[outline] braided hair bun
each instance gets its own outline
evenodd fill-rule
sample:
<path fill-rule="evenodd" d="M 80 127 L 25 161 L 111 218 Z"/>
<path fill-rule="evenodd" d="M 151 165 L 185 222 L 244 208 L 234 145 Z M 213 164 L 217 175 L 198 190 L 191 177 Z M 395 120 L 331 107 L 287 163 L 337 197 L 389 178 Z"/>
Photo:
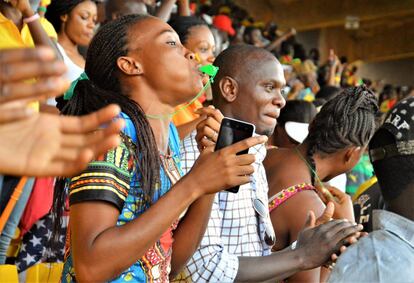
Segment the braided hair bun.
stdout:
<path fill-rule="evenodd" d="M 362 86 L 352 87 L 345 89 L 324 105 L 311 124 L 309 130 L 309 135 L 307 139 L 308 146 L 313 148 L 313 152 L 330 154 L 350 146 L 365 146 L 373 135 L 375 131 L 376 127 L 375 117 L 378 110 L 378 106 L 376 97 L 374 93 L 364 85 Z"/>
<path fill-rule="evenodd" d="M 346 88 L 324 105 L 311 124 L 309 128 L 309 134 L 305 141 L 308 146 L 307 158 L 312 167 L 316 171 L 313 155 L 316 153 L 323 155 L 328 155 L 351 146 L 366 146 L 376 130 L 376 115 L 378 111 L 378 106 L 376 97 L 374 93 L 364 85 L 361 86 Z M 315 176 L 312 176 L 313 183 Z"/>

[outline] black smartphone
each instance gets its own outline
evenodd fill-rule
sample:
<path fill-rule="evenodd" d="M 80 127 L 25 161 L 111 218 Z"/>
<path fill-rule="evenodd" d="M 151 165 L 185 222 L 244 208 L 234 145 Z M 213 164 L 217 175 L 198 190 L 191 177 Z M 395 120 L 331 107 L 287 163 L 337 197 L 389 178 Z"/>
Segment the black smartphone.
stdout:
<path fill-rule="evenodd" d="M 253 134 L 255 131 L 255 127 L 253 124 L 238 120 L 226 117 L 222 120 L 215 148 L 215 150 L 218 150 L 238 142 L 253 136 Z M 226 190 L 233 193 L 237 193 L 240 187 L 238 186 Z M 239 155 L 248 153 L 248 148 L 236 154 Z"/>

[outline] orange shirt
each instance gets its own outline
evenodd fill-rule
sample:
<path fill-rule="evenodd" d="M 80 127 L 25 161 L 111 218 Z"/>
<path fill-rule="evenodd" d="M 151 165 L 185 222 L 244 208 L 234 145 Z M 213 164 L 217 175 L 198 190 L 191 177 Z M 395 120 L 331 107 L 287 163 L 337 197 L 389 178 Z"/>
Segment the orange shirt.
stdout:
<path fill-rule="evenodd" d="M 198 118 L 199 116 L 200 115 L 194 113 L 194 111 L 198 109 L 203 107 L 203 106 L 199 100 L 195 100 L 193 103 L 183 110 L 174 115 L 172 120 L 175 125 L 175 126 L 179 126 L 185 124 L 194 120 Z M 174 110 L 178 110 L 182 108 L 187 103 L 179 105 Z"/>

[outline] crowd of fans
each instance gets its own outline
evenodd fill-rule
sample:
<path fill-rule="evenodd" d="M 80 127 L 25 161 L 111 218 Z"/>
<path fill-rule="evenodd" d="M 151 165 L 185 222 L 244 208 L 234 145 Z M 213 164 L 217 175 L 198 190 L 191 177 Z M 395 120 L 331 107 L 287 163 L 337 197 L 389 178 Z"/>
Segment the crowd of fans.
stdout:
<path fill-rule="evenodd" d="M 157 282 L 414 282 L 414 210 L 414 89 L 409 86 L 392 86 L 359 77 L 357 67 L 331 49 L 324 63 L 317 48 L 307 51 L 297 39 L 295 28 L 282 32 L 274 22 L 262 23 L 230 1 L 148 0 L 0 0 L 0 282 L 74 282 L 78 281 Z M 245 121 L 255 125 L 255 136 L 219 150 L 214 150 L 223 117 Z M 237 194 L 225 190 L 240 185 Z"/>

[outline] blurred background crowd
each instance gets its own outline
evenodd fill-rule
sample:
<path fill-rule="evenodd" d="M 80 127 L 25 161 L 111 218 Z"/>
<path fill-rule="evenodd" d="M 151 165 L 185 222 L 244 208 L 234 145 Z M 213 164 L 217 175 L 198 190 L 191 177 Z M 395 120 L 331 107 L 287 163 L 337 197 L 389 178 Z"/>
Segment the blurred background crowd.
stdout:
<path fill-rule="evenodd" d="M 48 45 L 58 52 L 66 67 L 63 79 L 48 82 L 66 89 L 70 82 L 84 80 L 85 60 L 89 45 L 94 36 L 106 23 L 130 14 L 153 15 L 168 23 L 177 33 L 183 45 L 195 54 L 195 60 L 201 65 L 212 64 L 217 56 L 228 47 L 242 43 L 265 49 L 273 54 L 281 62 L 286 83 L 281 90 L 286 103 L 280 114 L 276 128 L 268 143 L 269 148 L 294 148 L 306 140 L 309 131 L 308 126 L 325 104 L 345 89 L 364 85 L 372 91 L 378 100 L 379 110 L 376 119 L 378 125 L 382 124 L 390 110 L 402 100 L 414 96 L 414 46 L 412 41 L 414 29 L 414 6 L 412 1 L 361 1 L 357 0 L 337 1 L 316 0 L 312 1 L 280 0 L 253 1 L 239 0 L 104 0 L 97 1 L 64 0 L 0 0 L 0 50 L 5 49 Z M 16 201 L 13 212 L 8 212 L 0 244 L 0 264 L 10 263 L 16 266 L 21 278 L 33 283 L 44 274 L 60 279 L 61 267 L 42 266 L 39 262 L 63 262 L 68 212 L 68 200 L 55 204 L 54 199 L 56 179 L 52 177 L 30 178 L 23 183 L 26 188 Z M 375 208 L 382 207 L 382 202 L 373 167 L 367 150 L 352 170 L 341 174 L 329 181 L 330 185 L 347 194 L 354 202 L 355 221 L 363 225 L 366 231 L 372 230 L 370 212 Z M 201 119 L 196 110 L 213 104 L 213 96 L 209 89 L 190 105 L 178 105 L 173 120 L 181 140 L 193 132 Z M 57 114 L 64 109 L 73 92 L 71 88 L 64 94 L 31 104 L 32 109 L 44 113 Z M 0 186 L 0 211 L 4 211 L 15 188 L 21 179 L 11 175 L 2 175 Z M 65 208 L 60 223 L 61 232 L 54 241 L 58 247 L 53 253 L 47 248 L 54 226 L 52 207 L 57 205 Z M 39 26 L 28 26 L 36 20 Z M 49 90 L 45 85 L 44 92 Z"/>

